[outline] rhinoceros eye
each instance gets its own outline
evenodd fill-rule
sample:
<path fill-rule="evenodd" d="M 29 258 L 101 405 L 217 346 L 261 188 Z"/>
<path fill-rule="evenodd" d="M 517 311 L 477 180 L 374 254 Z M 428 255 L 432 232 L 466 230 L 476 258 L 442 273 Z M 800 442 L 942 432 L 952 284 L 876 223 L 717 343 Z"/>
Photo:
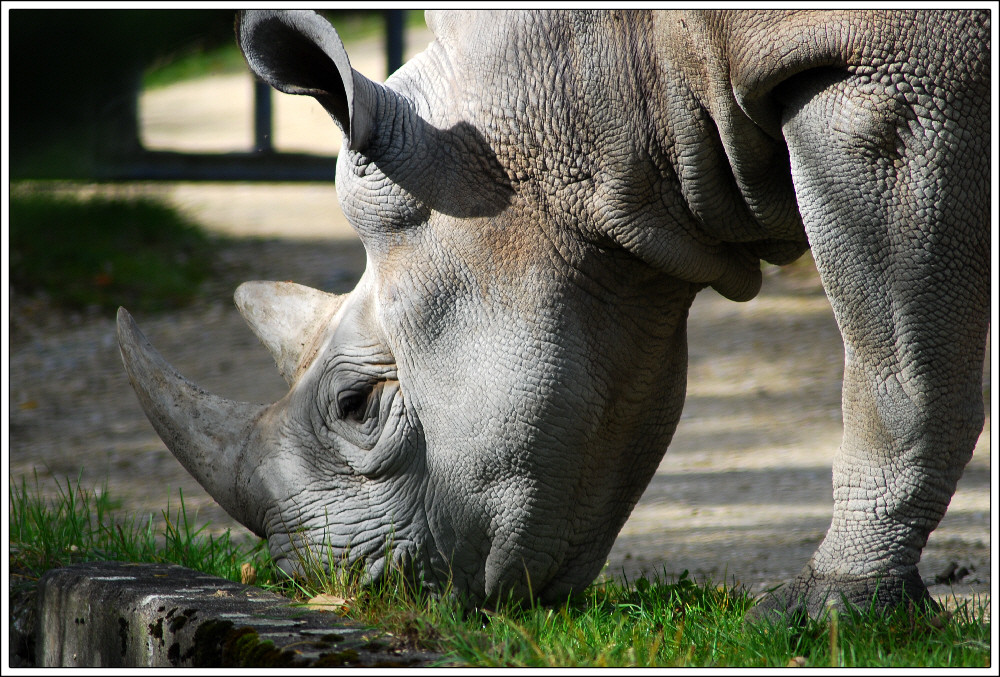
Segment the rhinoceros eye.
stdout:
<path fill-rule="evenodd" d="M 342 391 L 337 395 L 337 409 L 338 416 L 342 419 L 352 419 L 359 422 L 364 421 L 367 415 L 369 400 L 370 390 L 351 389 Z"/>

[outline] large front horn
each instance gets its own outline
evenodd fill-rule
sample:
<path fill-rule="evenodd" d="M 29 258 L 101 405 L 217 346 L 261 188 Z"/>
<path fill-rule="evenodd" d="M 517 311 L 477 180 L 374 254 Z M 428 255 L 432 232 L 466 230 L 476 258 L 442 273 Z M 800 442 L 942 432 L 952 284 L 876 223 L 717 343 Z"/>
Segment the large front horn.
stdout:
<path fill-rule="evenodd" d="M 131 383 L 146 415 L 161 438 L 173 454 L 206 490 L 230 515 L 259 536 L 264 537 L 263 525 L 259 524 L 259 506 L 254 507 L 239 486 L 239 472 L 245 461 L 242 457 L 255 426 L 267 406 L 233 401 L 206 392 L 180 375 L 153 347 L 138 328 L 130 314 L 123 308 L 119 308 L 117 319 L 117 333 L 123 361 Z"/>

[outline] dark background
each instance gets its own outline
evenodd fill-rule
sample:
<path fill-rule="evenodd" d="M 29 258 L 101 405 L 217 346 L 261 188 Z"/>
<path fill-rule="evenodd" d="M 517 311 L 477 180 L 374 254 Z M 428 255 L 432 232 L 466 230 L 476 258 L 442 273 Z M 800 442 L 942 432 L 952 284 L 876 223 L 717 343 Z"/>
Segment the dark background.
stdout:
<path fill-rule="evenodd" d="M 9 11 L 10 123 L 10 166 L 12 179 L 98 179 L 193 178 L 234 179 L 216 159 L 208 158 L 208 169 L 191 173 L 196 158 L 151 154 L 142 149 L 139 132 L 138 99 L 144 70 L 158 61 L 176 55 L 234 43 L 235 10 L 115 10 L 17 9 Z M 382 15 L 388 33 L 401 36 L 387 42 L 389 67 L 394 70 L 401 62 L 403 10 L 347 10 L 321 12 L 333 22 L 352 15 Z M 270 158 L 232 158 L 235 165 L 261 159 L 273 165 L 280 157 L 272 154 Z M 311 158 L 291 158 L 291 162 L 307 165 Z M 140 170 L 134 169 L 136 159 L 146 163 Z M 266 168 L 258 179 L 271 176 Z M 278 172 L 272 178 L 291 178 Z"/>
<path fill-rule="evenodd" d="M 113 10 L 17 9 L 9 11 L 10 123 L 10 156 L 11 178 L 82 178 L 94 175 L 95 164 L 107 157 L 127 155 L 139 149 L 137 98 L 143 69 L 162 55 L 196 47 L 208 48 L 233 40 L 234 10 Z"/>

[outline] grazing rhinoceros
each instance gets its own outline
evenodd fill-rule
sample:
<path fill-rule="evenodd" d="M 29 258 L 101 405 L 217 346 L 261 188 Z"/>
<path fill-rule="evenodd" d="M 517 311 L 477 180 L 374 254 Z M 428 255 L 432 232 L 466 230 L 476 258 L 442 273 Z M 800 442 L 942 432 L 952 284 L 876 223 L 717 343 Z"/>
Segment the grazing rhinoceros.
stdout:
<path fill-rule="evenodd" d="M 981 380 L 988 325 L 990 127 L 989 12 L 720 11 L 430 14 L 436 41 L 381 86 L 353 71 L 337 32 L 315 13 L 256 11 L 240 15 L 237 38 L 254 73 L 281 91 L 316 97 L 340 127 L 346 140 L 335 174 L 340 203 L 367 250 L 368 267 L 354 291 L 342 297 L 284 282 L 247 282 L 236 291 L 236 303 L 291 387 L 286 397 L 266 407 L 224 400 L 184 380 L 151 348 L 124 310 L 119 312 L 119 340 L 128 374 L 151 421 L 171 451 L 232 516 L 268 541 L 272 555 L 285 570 L 296 571 L 308 547 L 340 564 L 360 561 L 371 580 L 396 566 L 480 605 L 507 595 L 557 600 L 590 584 L 663 456 L 680 416 L 686 385 L 686 317 L 693 297 L 708 285 L 733 300 L 752 299 L 761 285 L 760 261 L 786 264 L 811 248 L 846 344 L 843 442 L 833 467 L 834 515 L 828 534 L 801 574 L 759 606 L 762 612 L 820 610 L 826 596 L 877 607 L 929 597 L 916 567 L 928 535 L 942 518 L 984 423 Z"/>

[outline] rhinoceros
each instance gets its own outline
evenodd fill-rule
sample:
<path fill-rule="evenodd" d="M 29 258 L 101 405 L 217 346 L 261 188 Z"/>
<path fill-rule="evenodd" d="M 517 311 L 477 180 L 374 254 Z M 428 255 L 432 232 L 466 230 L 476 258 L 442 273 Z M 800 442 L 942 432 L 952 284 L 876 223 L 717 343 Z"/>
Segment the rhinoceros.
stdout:
<path fill-rule="evenodd" d="M 314 97 L 329 113 L 345 138 L 335 176 L 340 205 L 367 250 L 366 270 L 352 293 L 339 296 L 287 282 L 247 282 L 236 289 L 235 302 L 291 387 L 284 398 L 268 406 L 230 401 L 205 392 L 170 368 L 121 308 L 117 330 L 125 366 L 148 418 L 174 455 L 234 518 L 267 541 L 273 558 L 286 572 L 300 573 L 308 555 L 331 567 L 358 566 L 369 582 L 401 569 L 434 590 L 485 606 L 506 597 L 555 602 L 590 585 L 665 452 L 679 420 L 686 389 L 686 318 L 695 294 L 708 287 L 737 302 L 753 298 L 761 286 L 761 262 L 788 264 L 810 248 L 844 340 L 843 440 L 833 464 L 834 512 L 827 535 L 799 575 L 759 603 L 756 614 L 820 613 L 825 602 L 887 608 L 907 600 L 931 603 L 917 566 L 925 542 L 944 514 L 984 423 L 981 383 L 989 321 L 990 17 L 986 11 L 633 11 L 427 13 L 436 40 L 381 85 L 355 72 L 335 29 L 312 11 L 248 11 L 237 18 L 237 40 L 253 73 L 280 91 Z"/>

